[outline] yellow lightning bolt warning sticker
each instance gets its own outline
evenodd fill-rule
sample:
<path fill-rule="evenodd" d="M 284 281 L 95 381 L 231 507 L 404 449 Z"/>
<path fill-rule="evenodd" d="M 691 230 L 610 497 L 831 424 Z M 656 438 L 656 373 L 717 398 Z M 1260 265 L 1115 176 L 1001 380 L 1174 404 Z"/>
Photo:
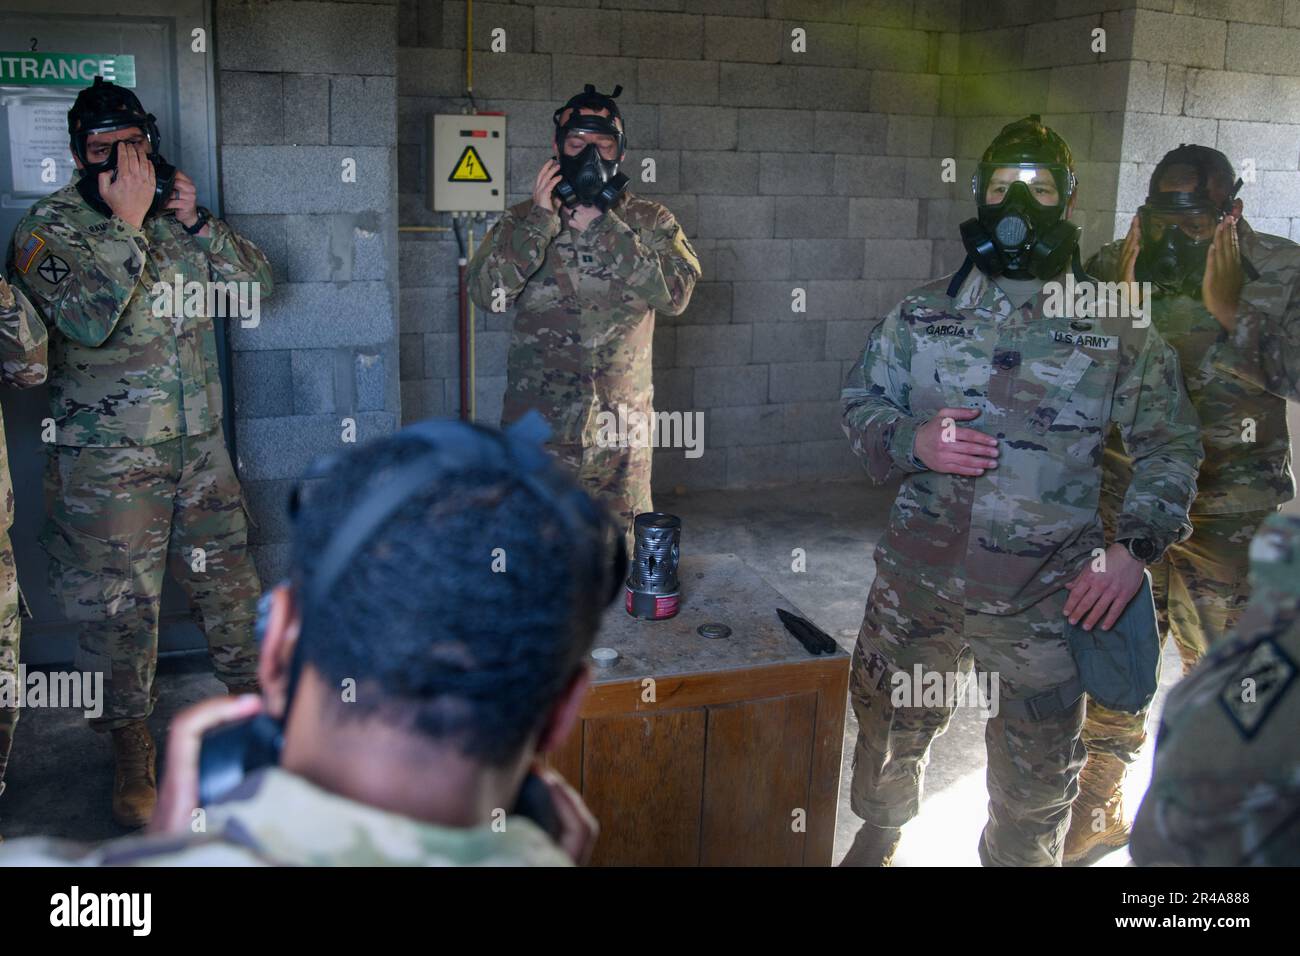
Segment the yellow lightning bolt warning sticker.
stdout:
<path fill-rule="evenodd" d="M 492 178 L 486 169 L 479 155 L 473 146 L 466 146 L 449 178 L 450 182 L 491 182 Z"/>

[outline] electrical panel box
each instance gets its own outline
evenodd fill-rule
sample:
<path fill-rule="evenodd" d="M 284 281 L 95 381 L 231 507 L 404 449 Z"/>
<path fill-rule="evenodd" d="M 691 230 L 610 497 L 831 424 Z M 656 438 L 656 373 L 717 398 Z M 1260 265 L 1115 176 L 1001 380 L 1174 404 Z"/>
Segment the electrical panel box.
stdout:
<path fill-rule="evenodd" d="M 441 212 L 504 211 L 506 195 L 506 117 L 502 115 L 472 114 L 439 114 L 433 116 L 430 128 L 431 139 L 426 153 L 429 158 L 428 181 L 431 185 L 428 195 L 431 210 Z"/>

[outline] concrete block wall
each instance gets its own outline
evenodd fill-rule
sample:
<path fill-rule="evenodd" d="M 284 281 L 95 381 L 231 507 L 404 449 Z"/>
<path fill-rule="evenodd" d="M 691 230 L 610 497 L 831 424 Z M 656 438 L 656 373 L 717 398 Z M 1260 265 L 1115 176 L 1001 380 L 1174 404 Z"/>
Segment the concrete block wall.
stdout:
<path fill-rule="evenodd" d="M 1142 92 L 1129 103 L 1123 132 L 1116 233 L 1123 231 L 1143 199 L 1155 164 L 1166 151 L 1182 141 L 1210 145 L 1225 153 L 1246 181 L 1239 195 L 1244 201 L 1244 215 L 1255 229 L 1300 241 L 1300 2 L 1296 0 L 1167 0 L 1163 3 L 1149 2 L 1121 14 L 1133 36 L 1132 67 Z"/>
<path fill-rule="evenodd" d="M 839 428 L 838 391 L 875 318 L 942 264 L 925 220 L 924 198 L 939 190 L 934 145 L 952 142 L 951 123 L 941 117 L 942 71 L 955 71 L 961 8 L 958 0 L 789 2 L 677 0 L 592 3 L 474 3 L 474 89 L 479 108 L 508 113 L 510 204 L 527 198 L 539 164 L 550 154 L 552 109 L 590 81 L 605 90 L 622 83 L 633 190 L 665 202 L 683 224 L 702 259 L 705 276 L 682 317 L 659 317 L 655 340 L 656 409 L 704 414 L 705 453 L 688 461 L 678 449 L 655 454 L 655 487 L 730 487 L 861 474 Z M 403 225 L 447 225 L 448 219 L 425 210 L 424 141 L 428 114 L 461 111 L 464 80 L 465 4 L 410 0 L 401 5 L 399 24 L 398 129 L 400 214 Z M 401 234 L 401 364 L 403 421 L 457 413 L 455 243 L 447 234 Z M 511 315 L 477 315 L 477 415 L 488 422 L 499 418 Z M 506 31 L 507 53 L 489 52 L 492 29 Z M 639 182 L 642 158 L 655 159 L 656 182 Z M 791 30 L 806 30 L 807 52 L 793 52 Z M 794 289 L 805 290 L 806 312 L 791 311 Z"/>
<path fill-rule="evenodd" d="M 214 13 L 222 193 L 225 219 L 264 250 L 271 262 L 277 289 L 263 304 L 257 328 L 231 328 L 234 422 L 239 470 L 256 525 L 252 532 L 253 551 L 264 583 L 279 579 L 287 565 L 284 507 L 289 490 L 315 457 L 344 447 L 346 420 L 354 422 L 357 443 L 397 428 L 400 407 L 398 337 L 397 186 L 397 4 L 393 2 L 314 2 L 218 0 Z M 345 163 L 355 163 L 355 181 L 344 181 Z"/>

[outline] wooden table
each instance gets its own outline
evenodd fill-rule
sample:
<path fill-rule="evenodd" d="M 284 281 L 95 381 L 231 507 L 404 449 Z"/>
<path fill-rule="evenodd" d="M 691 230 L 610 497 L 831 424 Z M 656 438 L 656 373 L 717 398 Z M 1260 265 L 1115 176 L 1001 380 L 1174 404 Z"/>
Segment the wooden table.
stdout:
<path fill-rule="evenodd" d="M 849 662 L 846 652 L 814 656 L 786 631 L 774 612 L 778 606 L 803 614 L 735 555 L 683 555 L 680 570 L 682 609 L 672 620 L 653 622 L 634 619 L 617 604 L 608 611 L 594 646 L 615 648 L 620 656 L 611 667 L 593 667 L 593 683 L 580 712 L 580 722 L 566 743 L 551 755 L 550 761 L 579 790 L 602 826 L 593 865 L 830 865 L 838 797 Z M 723 623 L 732 629 L 727 638 L 709 640 L 696 632 L 705 623 Z"/>

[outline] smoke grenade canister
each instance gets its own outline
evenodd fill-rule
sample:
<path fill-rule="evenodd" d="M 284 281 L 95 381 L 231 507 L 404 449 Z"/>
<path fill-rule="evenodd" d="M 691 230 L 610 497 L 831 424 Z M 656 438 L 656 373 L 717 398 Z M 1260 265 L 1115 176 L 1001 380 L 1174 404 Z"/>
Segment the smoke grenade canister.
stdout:
<path fill-rule="evenodd" d="M 635 617 L 650 620 L 661 620 L 673 617 L 678 613 L 680 602 L 678 571 L 681 519 L 668 513 L 648 512 L 637 515 L 634 521 L 635 546 L 626 584 L 625 603 L 627 612 Z"/>

